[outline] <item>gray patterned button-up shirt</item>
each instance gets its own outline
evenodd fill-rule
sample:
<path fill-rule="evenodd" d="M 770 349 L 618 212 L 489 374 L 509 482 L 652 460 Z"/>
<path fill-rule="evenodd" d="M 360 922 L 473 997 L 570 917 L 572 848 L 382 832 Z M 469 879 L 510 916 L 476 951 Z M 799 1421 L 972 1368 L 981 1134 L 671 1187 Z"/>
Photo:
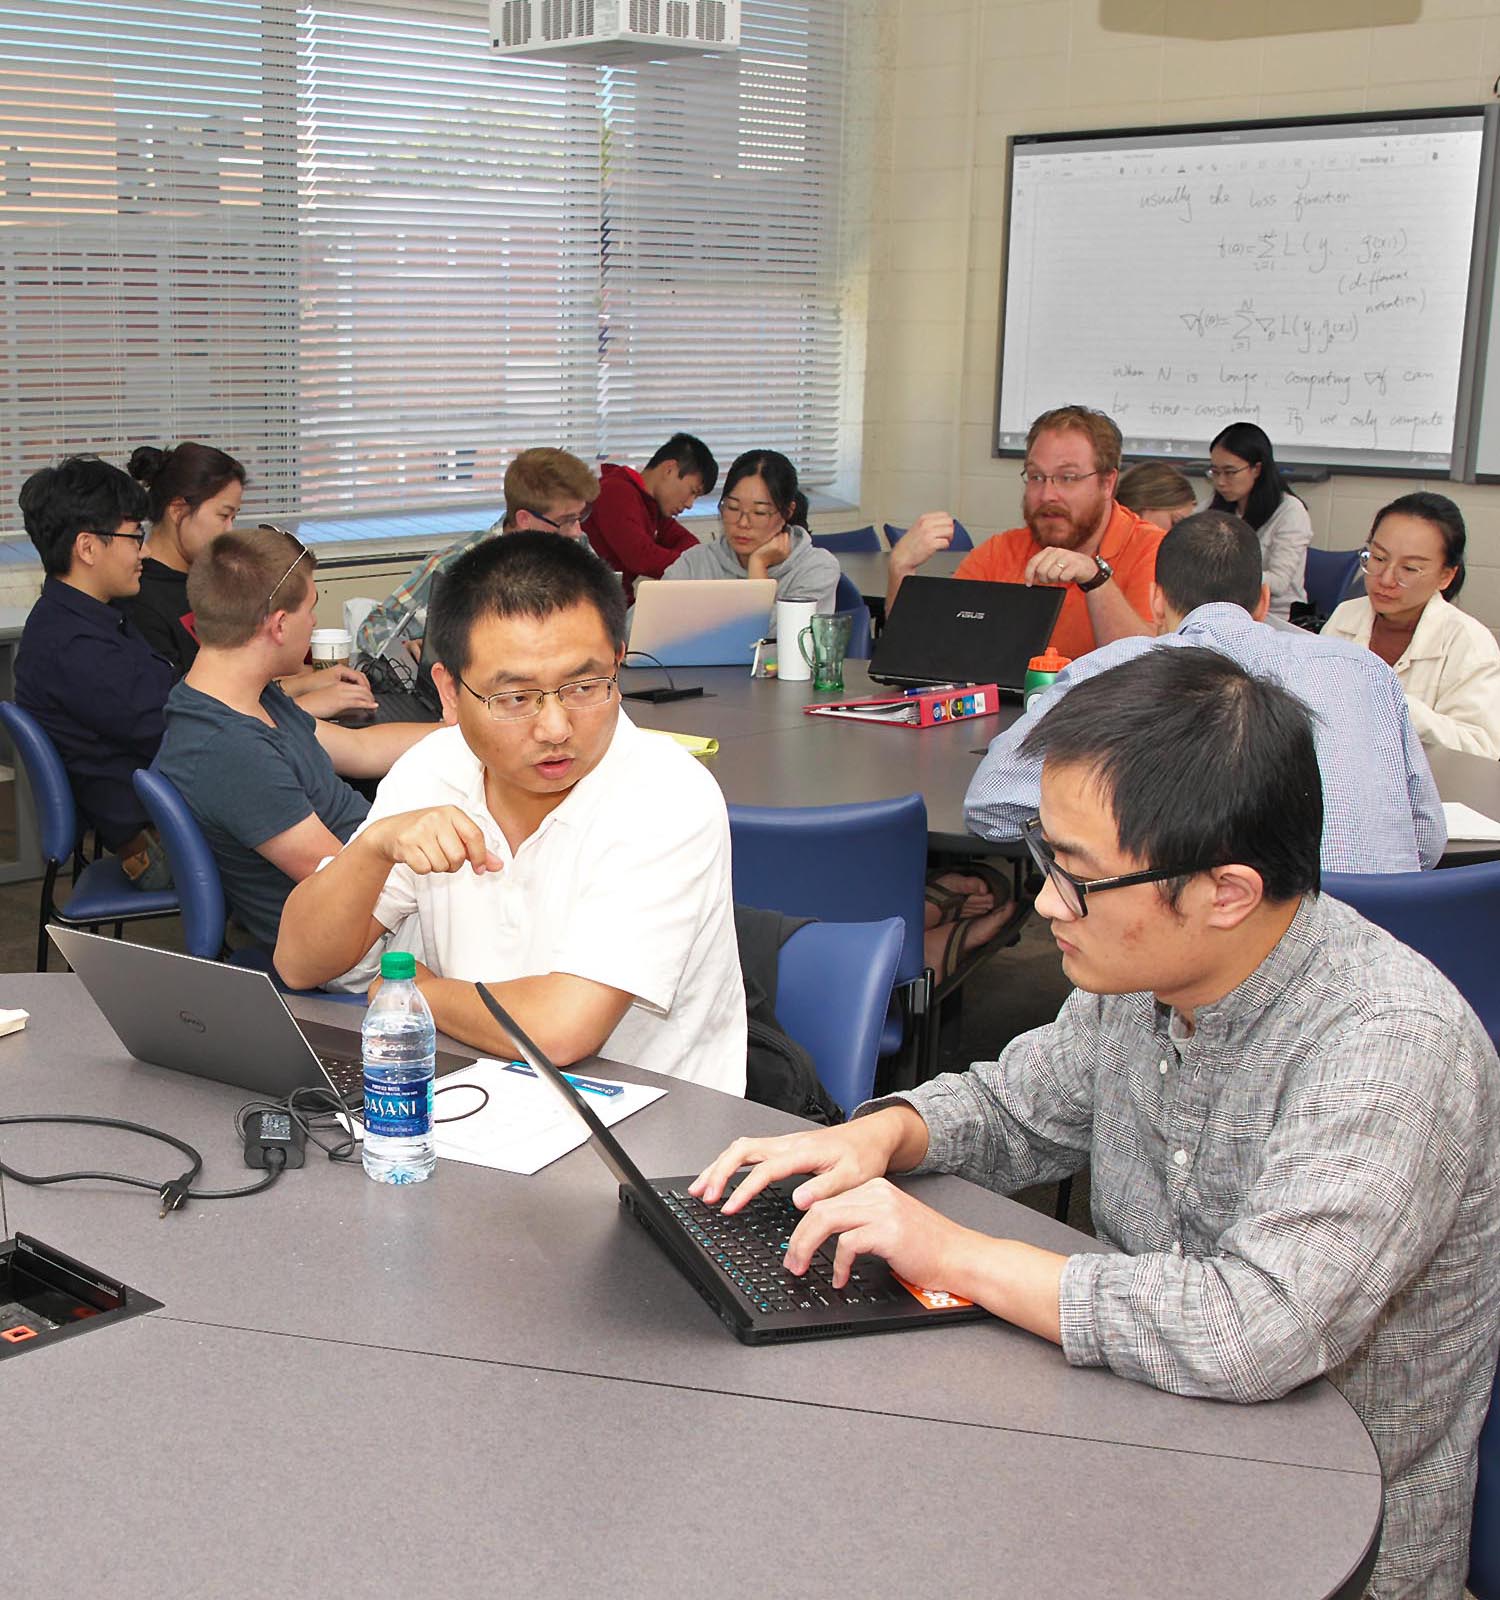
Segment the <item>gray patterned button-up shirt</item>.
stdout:
<path fill-rule="evenodd" d="M 1070 1363 L 1101 1366 L 1176 1393 L 1250 1402 L 1280 1396 L 1323 1373 L 1339 1387 L 1366 1423 L 1382 1463 L 1387 1493 L 1384 1535 L 1371 1593 L 1437 1600 L 1462 1595 L 1474 1485 L 1476 1438 L 1487 1408 L 1500 1334 L 1500 1062 L 1472 1012 L 1431 965 L 1337 901 L 1306 900 L 1283 938 L 1253 975 L 1218 1003 L 1197 1010 L 1192 1031 L 1150 995 L 1071 994 L 1055 1023 L 1017 1038 L 998 1061 L 939 1078 L 907 1095 L 931 1130 L 924 1170 L 952 1171 L 1001 1191 L 1058 1179 L 1090 1162 L 1094 1229 L 1112 1252 L 1070 1257 L 1061 1280 L 1062 1347 Z"/>

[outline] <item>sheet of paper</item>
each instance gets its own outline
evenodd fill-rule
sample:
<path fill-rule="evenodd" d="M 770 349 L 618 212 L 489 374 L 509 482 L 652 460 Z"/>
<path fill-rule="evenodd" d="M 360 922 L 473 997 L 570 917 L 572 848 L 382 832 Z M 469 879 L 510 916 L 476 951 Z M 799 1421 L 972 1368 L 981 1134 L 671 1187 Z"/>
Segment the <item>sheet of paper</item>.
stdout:
<path fill-rule="evenodd" d="M 586 1141 L 587 1129 L 550 1086 L 537 1078 L 511 1070 L 497 1060 L 481 1059 L 465 1069 L 444 1076 L 437 1086 L 445 1092 L 435 1098 L 435 1116 L 441 1120 L 479 1100 L 477 1093 L 447 1092 L 454 1086 L 473 1082 L 488 1091 L 489 1101 L 475 1114 L 455 1122 L 443 1122 L 436 1128 L 439 1157 L 530 1175 Z M 585 1094 L 588 1104 L 606 1125 L 612 1125 L 663 1096 L 665 1089 L 619 1082 L 622 1092 L 616 1096 Z M 613 1084 L 618 1082 L 585 1072 L 592 1083 Z"/>
<path fill-rule="evenodd" d="M 1493 819 L 1463 804 L 1455 802 L 1443 802 L 1443 809 L 1449 838 L 1454 840 L 1475 841 L 1500 841 L 1500 823 Z"/>

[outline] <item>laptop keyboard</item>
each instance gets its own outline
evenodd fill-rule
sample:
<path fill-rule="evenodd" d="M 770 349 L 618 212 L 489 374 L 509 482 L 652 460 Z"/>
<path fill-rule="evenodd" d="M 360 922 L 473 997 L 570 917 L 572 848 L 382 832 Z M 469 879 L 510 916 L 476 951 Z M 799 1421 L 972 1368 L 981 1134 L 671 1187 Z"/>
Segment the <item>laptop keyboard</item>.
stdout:
<path fill-rule="evenodd" d="M 347 1106 L 363 1105 L 363 1066 L 361 1060 L 319 1052 L 319 1060 L 334 1087 Z"/>
<path fill-rule="evenodd" d="M 435 717 L 430 709 L 415 692 L 401 690 L 381 691 L 376 694 L 377 708 L 372 720 L 377 724 L 396 722 L 435 722 Z"/>
<path fill-rule="evenodd" d="M 896 1297 L 883 1266 L 866 1272 L 857 1260 L 845 1288 L 835 1289 L 832 1282 L 832 1252 L 821 1248 L 814 1256 L 804 1277 L 785 1271 L 782 1262 L 790 1236 L 802 1215 L 785 1192 L 770 1189 L 756 1196 L 743 1211 L 729 1216 L 681 1190 L 662 1190 L 660 1196 L 704 1252 L 724 1272 L 747 1305 L 762 1313 L 806 1311 L 893 1302 Z"/>

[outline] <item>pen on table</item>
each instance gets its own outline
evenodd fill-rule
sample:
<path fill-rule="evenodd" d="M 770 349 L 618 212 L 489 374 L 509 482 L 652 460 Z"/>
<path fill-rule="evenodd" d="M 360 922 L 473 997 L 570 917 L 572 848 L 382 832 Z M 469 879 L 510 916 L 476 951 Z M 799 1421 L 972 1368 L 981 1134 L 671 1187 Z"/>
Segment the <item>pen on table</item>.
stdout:
<path fill-rule="evenodd" d="M 561 1075 L 572 1085 L 582 1091 L 609 1098 L 615 1097 L 623 1093 L 622 1085 L 601 1082 L 565 1072 Z M 524 1062 L 510 1061 L 505 1064 L 505 1070 L 529 1076 L 536 1076 L 531 1067 Z"/>
<path fill-rule="evenodd" d="M 923 695 L 955 691 L 966 686 L 955 683 L 947 683 L 908 688 L 901 692 L 906 697 L 918 697 Z"/>

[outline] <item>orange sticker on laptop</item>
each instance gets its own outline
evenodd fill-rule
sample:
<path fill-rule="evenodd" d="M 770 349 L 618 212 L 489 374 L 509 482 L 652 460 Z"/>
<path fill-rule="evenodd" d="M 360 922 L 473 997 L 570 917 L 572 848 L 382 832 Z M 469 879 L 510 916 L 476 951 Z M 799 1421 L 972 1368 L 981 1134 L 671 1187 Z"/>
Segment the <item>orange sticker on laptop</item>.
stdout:
<path fill-rule="evenodd" d="M 892 1276 L 927 1309 L 936 1310 L 953 1310 L 971 1307 L 975 1303 L 950 1291 L 938 1289 L 928 1289 L 912 1283 L 893 1271 Z"/>

